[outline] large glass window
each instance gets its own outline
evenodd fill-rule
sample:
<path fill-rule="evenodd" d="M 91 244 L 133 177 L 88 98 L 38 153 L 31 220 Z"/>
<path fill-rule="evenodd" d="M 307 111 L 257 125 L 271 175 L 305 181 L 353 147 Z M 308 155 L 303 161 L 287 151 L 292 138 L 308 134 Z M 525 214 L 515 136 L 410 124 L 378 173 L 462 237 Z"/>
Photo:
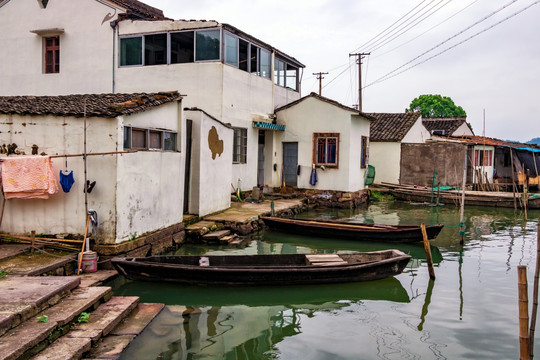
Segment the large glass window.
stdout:
<path fill-rule="evenodd" d="M 298 90 L 298 68 L 291 65 L 287 63 L 286 66 L 285 81 L 286 87 L 296 91 Z"/>
<path fill-rule="evenodd" d="M 145 44 L 145 65 L 154 65 L 167 64 L 167 34 L 163 34 L 147 35 L 144 36 Z"/>
<path fill-rule="evenodd" d="M 233 163 L 240 163 L 245 164 L 247 161 L 247 128 L 234 128 L 233 147 Z"/>
<path fill-rule="evenodd" d="M 324 165 L 328 167 L 338 167 L 339 149 L 339 133 L 314 133 L 313 139 L 314 141 L 313 148 L 314 146 L 314 153 L 313 155 L 315 165 Z"/>
<path fill-rule="evenodd" d="M 239 53 L 238 44 L 238 38 L 229 33 L 225 33 L 225 61 L 226 63 L 234 66 L 238 66 L 238 57 Z"/>
<path fill-rule="evenodd" d="M 204 31 L 196 31 L 196 61 L 215 60 L 220 60 L 220 30 L 206 30 Z"/>
<path fill-rule="evenodd" d="M 259 69 L 260 73 L 260 76 L 262 76 L 269 79 L 271 78 L 271 53 L 267 50 L 261 48 L 260 51 L 260 65 Z"/>
<path fill-rule="evenodd" d="M 129 38 L 124 38 L 120 39 L 120 53 L 121 51 L 120 64 L 121 66 L 138 65 L 142 65 L 142 37 L 133 37 Z"/>
<path fill-rule="evenodd" d="M 251 47 L 250 56 L 250 71 L 251 73 L 255 73 L 260 76 L 258 67 L 259 63 L 259 54 L 260 48 L 252 44 L 251 43 L 250 49 Z"/>
<path fill-rule="evenodd" d="M 274 83 L 280 86 L 285 86 L 285 64 L 282 60 L 275 59 L 274 66 Z"/>
<path fill-rule="evenodd" d="M 194 43 L 195 43 L 194 36 L 195 36 L 193 31 L 186 32 L 179 32 L 170 34 L 171 40 L 171 63 L 189 63 L 194 61 L 194 50 L 195 52 Z"/>

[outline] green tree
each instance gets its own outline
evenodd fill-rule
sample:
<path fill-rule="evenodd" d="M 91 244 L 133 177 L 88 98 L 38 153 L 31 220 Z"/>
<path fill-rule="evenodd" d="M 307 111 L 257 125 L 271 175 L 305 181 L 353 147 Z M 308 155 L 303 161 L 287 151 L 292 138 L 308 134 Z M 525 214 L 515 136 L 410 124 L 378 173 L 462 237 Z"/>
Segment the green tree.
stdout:
<path fill-rule="evenodd" d="M 452 99 L 449 97 L 444 97 L 440 95 L 434 95 L 430 94 L 428 95 L 422 95 L 412 101 L 409 108 L 404 111 L 409 112 L 421 112 L 422 116 L 426 118 L 439 117 L 465 117 L 466 113 L 461 106 L 456 106 Z"/>

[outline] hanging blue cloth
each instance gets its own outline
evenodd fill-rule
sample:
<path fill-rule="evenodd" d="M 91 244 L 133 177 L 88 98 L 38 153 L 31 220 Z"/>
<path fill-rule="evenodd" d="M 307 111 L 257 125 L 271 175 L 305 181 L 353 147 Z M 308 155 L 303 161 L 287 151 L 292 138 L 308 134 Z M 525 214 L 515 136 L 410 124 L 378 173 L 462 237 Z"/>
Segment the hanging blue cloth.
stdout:
<path fill-rule="evenodd" d="M 60 182 L 62 189 L 65 193 L 69 192 L 74 182 L 75 182 L 73 176 L 73 171 L 69 172 L 68 174 L 64 174 L 61 169 L 60 172 Z"/>
<path fill-rule="evenodd" d="M 311 174 L 309 183 L 313 186 L 318 182 L 318 178 L 316 170 L 315 165 L 313 165 Z"/>

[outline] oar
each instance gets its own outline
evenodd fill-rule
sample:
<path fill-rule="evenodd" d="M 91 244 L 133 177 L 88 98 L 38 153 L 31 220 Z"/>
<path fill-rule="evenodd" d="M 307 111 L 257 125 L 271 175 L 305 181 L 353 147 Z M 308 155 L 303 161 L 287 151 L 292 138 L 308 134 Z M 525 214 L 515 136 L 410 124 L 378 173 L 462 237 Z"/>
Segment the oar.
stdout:
<path fill-rule="evenodd" d="M 80 258 L 78 264 L 77 275 L 80 275 L 82 262 L 84 251 L 85 249 L 86 239 L 88 231 L 89 223 L 91 214 L 87 214 L 87 218 L 85 232 L 82 247 Z"/>

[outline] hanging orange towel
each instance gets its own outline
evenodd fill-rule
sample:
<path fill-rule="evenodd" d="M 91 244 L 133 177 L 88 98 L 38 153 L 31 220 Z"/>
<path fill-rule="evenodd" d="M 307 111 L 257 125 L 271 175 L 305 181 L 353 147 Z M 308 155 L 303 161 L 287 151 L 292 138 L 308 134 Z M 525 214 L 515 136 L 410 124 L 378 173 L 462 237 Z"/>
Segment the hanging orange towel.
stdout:
<path fill-rule="evenodd" d="M 58 185 L 54 173 L 50 157 L 36 156 L 29 156 L 27 157 L 16 157 L 4 158 L 2 162 L 2 185 L 6 199 L 18 198 L 29 199 L 48 199 L 50 195 L 58 192 Z"/>

